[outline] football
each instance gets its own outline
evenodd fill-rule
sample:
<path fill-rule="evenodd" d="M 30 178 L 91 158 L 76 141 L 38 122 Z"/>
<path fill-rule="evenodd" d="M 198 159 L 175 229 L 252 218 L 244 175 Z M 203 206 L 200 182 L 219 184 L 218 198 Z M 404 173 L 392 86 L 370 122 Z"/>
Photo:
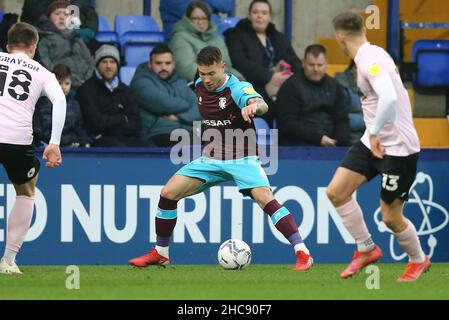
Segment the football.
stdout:
<path fill-rule="evenodd" d="M 230 239 L 222 243 L 218 251 L 218 261 L 223 268 L 229 270 L 238 270 L 242 269 L 246 267 L 250 264 L 251 260 L 251 251 L 249 246 L 244 241 L 236 239 Z"/>

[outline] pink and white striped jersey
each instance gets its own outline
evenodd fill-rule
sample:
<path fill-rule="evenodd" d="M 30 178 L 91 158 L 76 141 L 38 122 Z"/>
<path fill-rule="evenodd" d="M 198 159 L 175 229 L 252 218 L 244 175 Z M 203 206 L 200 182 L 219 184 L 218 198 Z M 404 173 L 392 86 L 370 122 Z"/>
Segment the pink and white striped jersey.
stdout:
<path fill-rule="evenodd" d="M 31 145 L 33 138 L 33 134 L 32 121 L 36 103 L 40 96 L 46 95 L 45 88 L 54 84 L 59 85 L 55 75 L 49 71 L 39 63 L 31 59 L 25 53 L 14 53 L 12 54 L 0 52 L 0 143 L 22 145 Z"/>
<path fill-rule="evenodd" d="M 381 146 L 385 147 L 386 154 L 394 156 L 407 156 L 419 152 L 420 148 L 419 139 L 413 123 L 412 111 L 408 93 L 400 77 L 399 73 L 393 60 L 385 50 L 368 42 L 360 47 L 354 59 L 357 66 L 357 83 L 364 95 L 362 99 L 362 105 L 365 123 L 367 128 L 361 140 L 370 149 L 369 134 L 370 130 L 376 115 L 379 98 L 373 88 L 382 77 L 390 77 L 397 97 L 395 108 L 396 117 L 394 121 L 389 120 L 380 131 L 379 135 Z"/>

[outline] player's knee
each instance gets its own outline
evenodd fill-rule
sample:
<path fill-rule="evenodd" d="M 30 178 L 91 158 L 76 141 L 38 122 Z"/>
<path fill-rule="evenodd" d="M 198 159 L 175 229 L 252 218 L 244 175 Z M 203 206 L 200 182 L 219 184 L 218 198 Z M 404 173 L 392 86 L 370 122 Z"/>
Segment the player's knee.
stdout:
<path fill-rule="evenodd" d="M 166 186 L 164 186 L 161 191 L 160 196 L 167 199 L 174 200 L 179 200 L 178 197 L 178 195 L 170 188 Z"/>
<path fill-rule="evenodd" d="M 252 195 L 254 199 L 262 208 L 267 204 L 273 200 L 274 200 L 274 197 L 270 189 L 266 188 L 259 188 L 257 189 L 253 189 Z"/>
<path fill-rule="evenodd" d="M 390 211 L 386 210 L 386 212 L 382 213 L 382 219 L 386 226 L 394 232 L 399 229 L 402 223 L 402 217 L 398 217 L 393 214 Z"/>
<path fill-rule="evenodd" d="M 327 187 L 326 192 L 327 196 L 334 206 L 338 207 L 342 205 L 343 204 L 345 199 L 343 198 L 341 193 L 337 191 L 334 187 L 330 186 Z"/>

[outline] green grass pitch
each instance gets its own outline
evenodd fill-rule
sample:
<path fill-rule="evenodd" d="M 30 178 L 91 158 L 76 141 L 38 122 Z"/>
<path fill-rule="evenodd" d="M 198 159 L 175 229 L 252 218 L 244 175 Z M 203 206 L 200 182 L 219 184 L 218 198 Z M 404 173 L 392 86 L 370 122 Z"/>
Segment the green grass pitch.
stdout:
<path fill-rule="evenodd" d="M 433 263 L 430 272 L 424 274 L 416 283 L 396 283 L 396 278 L 404 271 L 405 264 L 378 264 L 380 277 L 380 289 L 366 289 L 367 278 L 373 275 L 363 271 L 351 279 L 339 279 L 339 274 L 346 265 L 324 264 L 316 264 L 309 272 L 293 272 L 290 265 L 251 265 L 246 269 L 238 271 L 227 271 L 216 265 L 192 266 L 179 265 L 161 269 L 154 267 L 139 269 L 127 266 L 80 266 L 80 289 L 66 289 L 66 281 L 72 274 L 66 274 L 66 266 L 22 266 L 23 275 L 19 276 L 0 275 L 0 300 L 7 299 L 135 299 L 192 300 L 263 299 L 275 300 L 332 299 L 449 299 L 449 263 Z"/>

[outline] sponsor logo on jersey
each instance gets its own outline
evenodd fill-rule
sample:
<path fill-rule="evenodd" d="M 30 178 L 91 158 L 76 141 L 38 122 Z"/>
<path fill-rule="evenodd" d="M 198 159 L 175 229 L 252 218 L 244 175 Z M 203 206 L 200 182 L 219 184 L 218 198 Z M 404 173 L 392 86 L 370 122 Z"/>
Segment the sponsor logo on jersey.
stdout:
<path fill-rule="evenodd" d="M 226 108 L 226 105 L 227 101 L 226 97 L 220 97 L 219 100 L 219 106 L 222 110 Z"/>
<path fill-rule="evenodd" d="M 203 120 L 203 123 L 209 126 L 215 127 L 231 125 L 231 120 Z"/>

